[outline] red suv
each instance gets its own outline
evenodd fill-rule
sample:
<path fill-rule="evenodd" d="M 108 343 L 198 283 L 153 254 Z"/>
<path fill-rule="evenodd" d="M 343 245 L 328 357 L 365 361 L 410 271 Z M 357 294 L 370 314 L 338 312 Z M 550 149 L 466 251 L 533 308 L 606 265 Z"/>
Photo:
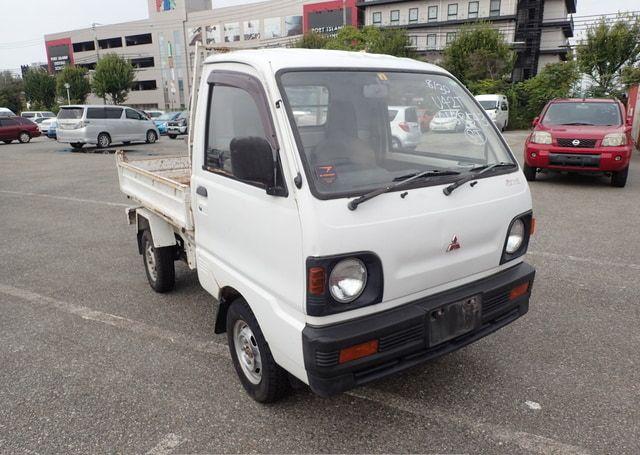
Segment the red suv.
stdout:
<path fill-rule="evenodd" d="M 0 117 L 0 140 L 8 144 L 14 140 L 18 140 L 22 143 L 26 143 L 30 141 L 32 137 L 37 137 L 41 135 L 41 133 L 37 125 L 33 122 L 25 118 L 19 117 Z"/>
<path fill-rule="evenodd" d="M 533 132 L 526 138 L 524 156 L 524 172 L 528 181 L 535 180 L 537 171 L 543 169 L 557 171 L 605 173 L 611 175 L 611 186 L 624 187 L 627 181 L 628 169 L 633 146 L 630 119 L 626 119 L 626 113 L 622 102 L 610 99 L 554 99 L 547 104 L 539 117 L 533 120 Z"/>

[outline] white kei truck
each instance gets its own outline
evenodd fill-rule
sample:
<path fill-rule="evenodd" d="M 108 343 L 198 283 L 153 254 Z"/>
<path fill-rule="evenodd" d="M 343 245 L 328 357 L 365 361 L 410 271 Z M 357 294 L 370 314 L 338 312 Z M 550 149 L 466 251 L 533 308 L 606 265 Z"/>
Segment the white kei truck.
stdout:
<path fill-rule="evenodd" d="M 246 392 L 258 402 L 272 402 L 282 397 L 297 377 L 320 396 L 329 396 L 412 367 L 465 346 L 513 322 L 527 312 L 536 270 L 522 260 L 535 225 L 528 183 L 502 135 L 473 96 L 451 75 L 435 65 L 390 56 L 322 50 L 266 49 L 214 54 L 204 61 L 192 112 L 191 152 L 186 156 L 139 158 L 119 151 L 116 158 L 121 190 L 137 205 L 127 210 L 129 223 L 137 227 L 138 246 L 150 285 L 157 292 L 171 291 L 175 280 L 174 261 L 183 260 L 197 273 L 201 286 L 218 301 L 215 333 L 226 333 L 233 363 Z M 464 130 L 439 133 L 426 130 L 417 146 L 392 147 L 388 106 L 427 106 L 464 115 Z"/>

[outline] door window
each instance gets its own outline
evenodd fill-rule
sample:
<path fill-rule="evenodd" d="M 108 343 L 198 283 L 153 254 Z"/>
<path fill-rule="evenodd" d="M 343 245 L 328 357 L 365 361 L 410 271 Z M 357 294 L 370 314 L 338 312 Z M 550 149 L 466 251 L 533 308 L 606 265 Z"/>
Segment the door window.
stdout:
<path fill-rule="evenodd" d="M 105 114 L 107 119 L 119 119 L 122 117 L 122 113 L 123 109 L 121 108 L 116 108 L 109 107 L 105 108 Z"/>
<path fill-rule="evenodd" d="M 244 89 L 223 85 L 214 85 L 211 89 L 205 158 L 205 169 L 211 172 L 242 180 L 233 169 L 231 157 L 231 149 L 239 144 L 259 146 L 260 138 L 270 142 L 260 110 L 253 95 Z M 253 184 L 255 182 L 243 180 L 247 183 Z"/>
<path fill-rule="evenodd" d="M 141 118 L 140 114 L 137 112 L 131 109 L 127 109 L 126 112 L 126 118 L 129 119 L 136 120 L 140 120 Z"/>

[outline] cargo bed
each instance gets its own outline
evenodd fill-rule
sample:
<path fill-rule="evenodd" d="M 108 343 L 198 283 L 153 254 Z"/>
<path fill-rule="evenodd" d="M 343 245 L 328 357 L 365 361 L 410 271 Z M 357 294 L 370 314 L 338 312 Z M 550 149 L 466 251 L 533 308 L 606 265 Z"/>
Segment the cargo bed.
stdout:
<path fill-rule="evenodd" d="M 191 210 L 190 180 L 191 170 L 189 156 L 172 156 L 136 158 L 123 151 L 118 151 L 116 155 L 118 174 L 121 191 L 145 208 L 152 211 L 166 219 L 176 227 L 188 231 L 193 231 L 193 222 Z"/>

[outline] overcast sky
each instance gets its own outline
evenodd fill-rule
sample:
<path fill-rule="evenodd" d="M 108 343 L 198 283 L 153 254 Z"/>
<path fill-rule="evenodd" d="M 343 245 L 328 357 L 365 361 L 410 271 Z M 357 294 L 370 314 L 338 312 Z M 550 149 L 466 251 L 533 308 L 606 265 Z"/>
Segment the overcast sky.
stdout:
<path fill-rule="evenodd" d="M 21 64 L 46 61 L 46 55 L 43 36 L 47 34 L 88 27 L 91 23 L 110 24 L 147 18 L 147 0 L 0 0 L 0 14 L 2 18 L 0 26 L 0 70 L 7 69 L 18 71 Z M 590 18 L 577 18 L 582 16 L 614 13 L 620 11 L 629 11 L 640 10 L 640 3 L 636 0 L 577 0 L 576 29 L 579 29 L 580 22 Z M 256 2 L 251 0 L 213 0 L 214 8 Z"/>

